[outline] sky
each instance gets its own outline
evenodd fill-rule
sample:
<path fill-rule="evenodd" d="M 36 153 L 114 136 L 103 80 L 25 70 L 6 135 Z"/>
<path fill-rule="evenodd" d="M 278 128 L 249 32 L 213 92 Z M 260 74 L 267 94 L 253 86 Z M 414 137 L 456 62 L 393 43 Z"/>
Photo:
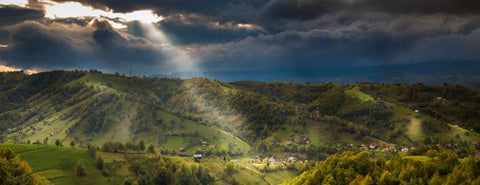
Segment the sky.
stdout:
<path fill-rule="evenodd" d="M 116 72 L 137 75 L 147 75 L 194 71 L 286 70 L 348 67 L 394 64 L 476 61 L 480 61 L 480 1 L 475 0 L 203 0 L 36 0 L 0 0 L 0 72 L 23 69 L 29 73 L 59 69 L 96 69 L 111 73 Z"/>

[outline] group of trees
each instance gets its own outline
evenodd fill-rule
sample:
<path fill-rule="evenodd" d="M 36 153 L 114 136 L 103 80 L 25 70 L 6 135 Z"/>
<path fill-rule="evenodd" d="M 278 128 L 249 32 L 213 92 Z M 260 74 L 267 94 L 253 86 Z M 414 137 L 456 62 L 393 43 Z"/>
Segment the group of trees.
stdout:
<path fill-rule="evenodd" d="M 189 164 L 184 162 L 172 161 L 171 159 L 162 157 L 163 156 L 159 155 L 158 156 L 141 160 L 136 160 L 131 164 L 130 169 L 136 177 L 126 179 L 124 184 L 135 184 L 142 185 L 159 184 L 163 185 L 176 184 L 203 185 L 213 184 L 215 179 L 210 175 L 208 170 L 204 168 L 201 164 Z"/>
<path fill-rule="evenodd" d="M 388 121 L 391 116 L 393 115 L 393 111 L 384 103 L 379 101 L 362 101 L 356 98 L 346 95 L 343 88 L 339 88 L 326 93 L 320 95 L 318 98 L 307 105 L 307 108 L 310 113 L 310 117 L 314 119 L 320 119 L 324 116 L 335 116 L 339 118 L 358 123 L 362 123 L 369 127 L 384 127 L 390 125 Z"/>
<path fill-rule="evenodd" d="M 311 184 L 325 184 L 334 185 L 338 184 L 363 185 L 398 185 L 402 184 L 419 185 L 447 185 L 470 184 L 480 184 L 480 160 L 472 156 L 467 158 L 461 162 L 456 154 L 447 152 L 429 152 L 430 160 L 425 162 L 419 160 L 402 158 L 398 156 L 388 159 L 378 157 L 372 160 L 372 155 L 368 152 L 361 152 L 357 153 L 351 152 L 345 152 L 341 154 L 336 154 L 319 163 L 316 167 L 285 183 L 293 185 L 298 184 L 306 185 Z"/>
<path fill-rule="evenodd" d="M 19 159 L 19 158 L 12 150 L 8 149 L 2 149 L 0 152 L 0 184 L 11 185 L 46 185 L 51 183 L 34 173 L 28 163 Z"/>
<path fill-rule="evenodd" d="M 146 148 L 146 144 L 145 141 L 141 140 L 137 143 L 134 143 L 130 141 L 129 141 L 124 144 L 120 142 L 114 142 L 110 141 L 106 142 L 102 145 L 102 151 L 107 152 L 113 152 L 118 153 L 123 152 L 134 151 L 138 153 L 139 152 L 144 152 Z M 147 152 L 152 153 L 156 152 L 155 151 L 155 146 L 149 144 Z"/>
<path fill-rule="evenodd" d="M 479 132 L 480 130 L 480 111 L 478 108 L 480 105 L 480 95 L 478 92 L 461 86 L 444 84 L 440 86 L 428 85 L 420 83 L 408 85 L 394 84 L 379 84 L 367 83 L 361 85 L 363 91 L 386 100 L 400 104 L 413 109 L 417 109 L 426 114 L 436 119 L 460 125 L 466 128 L 473 129 Z"/>

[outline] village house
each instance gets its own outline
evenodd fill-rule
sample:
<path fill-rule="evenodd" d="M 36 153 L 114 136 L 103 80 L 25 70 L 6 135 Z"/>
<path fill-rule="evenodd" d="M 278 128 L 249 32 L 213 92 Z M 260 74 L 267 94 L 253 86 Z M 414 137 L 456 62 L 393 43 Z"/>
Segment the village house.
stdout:
<path fill-rule="evenodd" d="M 371 150 L 375 150 L 376 149 L 376 145 L 377 144 L 373 143 L 372 144 L 371 143 L 369 147 L 370 149 Z"/>
<path fill-rule="evenodd" d="M 480 142 L 474 141 L 473 140 L 472 145 L 476 146 L 480 146 L 479 143 Z"/>
<path fill-rule="evenodd" d="M 275 164 L 275 160 L 274 156 L 272 156 L 269 158 L 270 164 L 274 165 Z"/>
<path fill-rule="evenodd" d="M 215 149 L 216 147 L 216 145 L 210 145 L 209 148 L 211 149 Z"/>
<path fill-rule="evenodd" d="M 286 160 L 289 162 L 295 162 L 299 159 L 296 157 L 290 157 Z"/>
<path fill-rule="evenodd" d="M 387 152 L 394 152 L 394 148 L 392 147 L 386 147 L 382 149 L 384 150 L 382 151 Z"/>
<path fill-rule="evenodd" d="M 405 153 L 409 151 L 409 148 L 405 147 L 404 147 L 400 150 Z"/>
<path fill-rule="evenodd" d="M 309 144 L 310 142 L 306 136 L 302 136 L 300 140 L 299 139 L 299 144 Z"/>
<path fill-rule="evenodd" d="M 194 154 L 193 158 L 195 162 L 200 162 L 200 161 L 202 158 L 202 154 Z"/>
<path fill-rule="evenodd" d="M 368 148 L 365 144 L 361 144 L 360 148 L 358 149 L 363 150 L 368 150 Z"/>

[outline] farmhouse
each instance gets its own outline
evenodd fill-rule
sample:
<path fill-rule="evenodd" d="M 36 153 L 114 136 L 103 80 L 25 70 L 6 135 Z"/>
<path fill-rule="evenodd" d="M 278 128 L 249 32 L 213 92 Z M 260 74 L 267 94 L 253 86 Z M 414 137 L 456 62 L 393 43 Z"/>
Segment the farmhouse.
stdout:
<path fill-rule="evenodd" d="M 394 150 L 394 148 L 392 147 L 387 147 L 383 148 L 383 151 L 386 152 L 393 152 Z"/>
<path fill-rule="evenodd" d="M 202 154 L 194 154 L 193 158 L 195 162 L 200 162 L 200 161 L 202 158 Z"/>
<path fill-rule="evenodd" d="M 405 147 L 404 147 L 400 150 L 405 153 L 409 151 L 409 148 Z"/>
<path fill-rule="evenodd" d="M 289 162 L 294 162 L 298 160 L 297 157 L 290 157 L 286 160 Z"/>
<path fill-rule="evenodd" d="M 270 163 L 271 164 L 275 164 L 275 159 L 272 155 L 269 159 Z"/>

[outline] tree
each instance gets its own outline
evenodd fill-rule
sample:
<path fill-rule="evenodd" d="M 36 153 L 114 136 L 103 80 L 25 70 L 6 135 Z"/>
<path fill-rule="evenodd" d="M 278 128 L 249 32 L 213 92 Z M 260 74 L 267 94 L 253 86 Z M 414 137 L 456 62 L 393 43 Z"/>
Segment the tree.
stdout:
<path fill-rule="evenodd" d="M 73 147 L 75 146 L 75 142 L 73 140 L 70 142 L 70 146 Z"/>
<path fill-rule="evenodd" d="M 85 176 L 87 175 L 87 171 L 85 166 L 84 161 L 85 160 L 81 159 L 77 162 L 75 170 L 75 174 L 78 176 Z"/>
<path fill-rule="evenodd" d="M 123 184 L 124 185 L 137 185 L 138 184 L 133 178 L 129 177 L 130 178 L 125 178 Z"/>
<path fill-rule="evenodd" d="M 18 157 L 12 150 L 8 149 L 0 150 L 0 184 L 13 185 L 42 185 L 51 184 L 47 180 L 39 176 L 34 173 L 28 163 L 24 161 L 21 161 Z"/>
<path fill-rule="evenodd" d="M 103 169 L 104 167 L 104 161 L 102 157 L 100 156 L 99 156 L 96 161 L 96 167 L 99 169 Z"/>
<path fill-rule="evenodd" d="M 155 146 L 151 144 L 150 144 L 147 149 L 147 152 L 150 153 L 155 153 Z"/>
<path fill-rule="evenodd" d="M 380 185 L 397 185 L 401 183 L 388 171 L 384 171 L 381 176 L 378 183 Z"/>
<path fill-rule="evenodd" d="M 432 158 L 432 159 L 439 154 L 438 153 L 436 150 L 428 150 L 425 155 L 428 157 Z"/>
<path fill-rule="evenodd" d="M 43 142 L 44 145 L 48 145 L 48 139 L 49 141 L 48 137 L 45 137 L 44 141 Z"/>
<path fill-rule="evenodd" d="M 139 149 L 140 151 L 144 151 L 146 147 L 145 141 L 144 140 L 140 140 L 139 145 Z"/>
<path fill-rule="evenodd" d="M 88 152 L 91 157 L 95 158 L 96 156 L 97 148 L 96 147 L 92 145 L 93 146 L 89 146 L 88 148 Z"/>
<path fill-rule="evenodd" d="M 226 175 L 226 176 L 230 177 L 236 173 L 238 171 L 235 166 L 232 162 L 228 162 L 226 165 L 225 169 L 224 170 L 224 171 Z"/>
<path fill-rule="evenodd" d="M 60 147 L 62 143 L 61 142 L 58 138 L 55 142 L 55 143 L 58 148 L 59 145 Z"/>
<path fill-rule="evenodd" d="M 226 154 L 224 157 L 224 159 L 223 159 L 225 163 L 232 161 L 231 160 L 230 155 Z"/>

